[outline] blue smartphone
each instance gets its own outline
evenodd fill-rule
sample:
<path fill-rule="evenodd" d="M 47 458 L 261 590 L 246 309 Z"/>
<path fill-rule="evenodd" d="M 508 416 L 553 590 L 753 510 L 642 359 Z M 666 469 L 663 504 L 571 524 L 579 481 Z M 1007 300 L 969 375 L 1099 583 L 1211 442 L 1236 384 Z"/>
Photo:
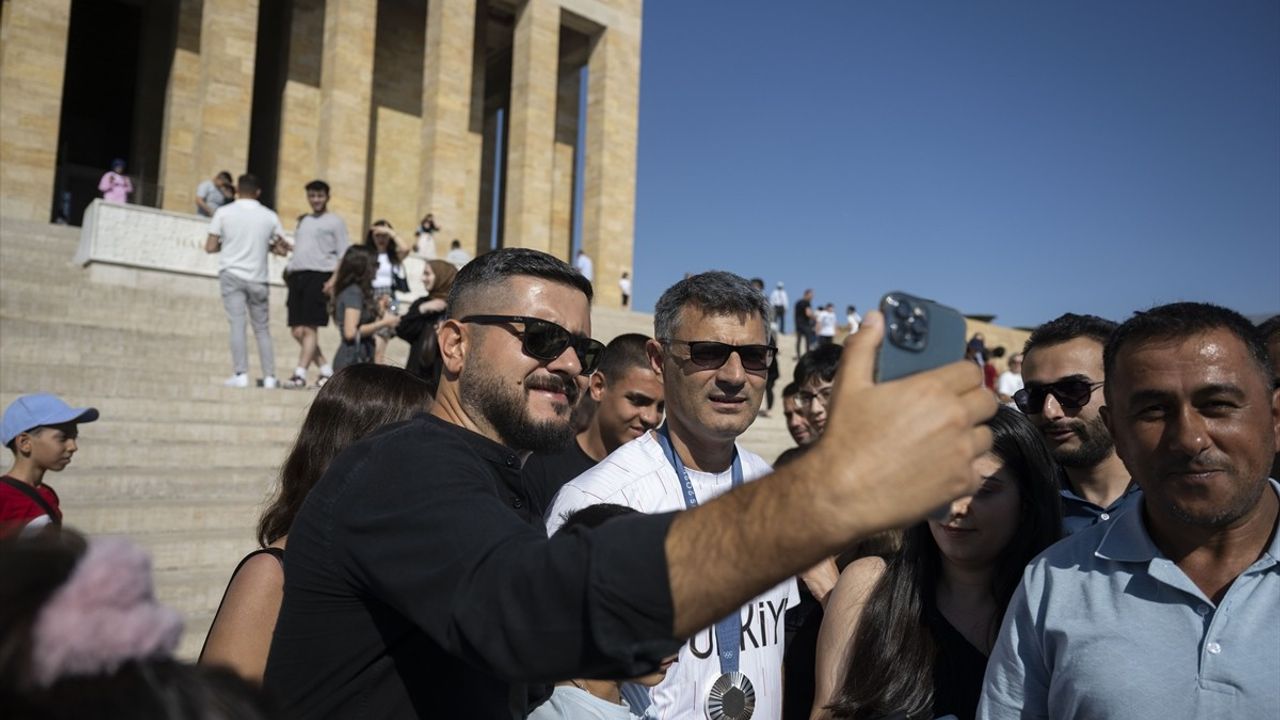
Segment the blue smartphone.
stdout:
<path fill-rule="evenodd" d="M 903 292 L 895 291 L 884 295 L 879 306 L 885 321 L 885 335 L 878 354 L 875 378 L 876 382 L 887 382 L 964 359 L 966 325 L 964 317 L 953 308 Z"/>
<path fill-rule="evenodd" d="M 885 335 L 878 354 L 875 377 L 876 382 L 886 382 L 962 360 L 964 356 L 967 326 L 964 317 L 953 308 L 903 292 L 896 291 L 885 294 L 879 306 L 885 321 Z M 939 522 L 947 521 L 951 510 L 950 502 L 931 511 L 928 517 Z"/>

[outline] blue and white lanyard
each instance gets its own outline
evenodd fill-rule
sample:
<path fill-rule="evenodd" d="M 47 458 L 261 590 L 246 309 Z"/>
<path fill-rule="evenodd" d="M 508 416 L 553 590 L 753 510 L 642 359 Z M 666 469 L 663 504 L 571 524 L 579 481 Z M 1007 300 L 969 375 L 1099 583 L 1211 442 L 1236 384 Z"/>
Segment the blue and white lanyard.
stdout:
<path fill-rule="evenodd" d="M 739 668 L 739 647 L 741 640 L 741 625 L 740 610 L 736 610 L 728 616 L 715 624 L 714 631 L 719 654 L 720 667 L 722 674 L 737 672 Z M 657 437 L 667 459 L 675 471 L 680 481 L 686 509 L 696 508 L 699 504 L 694 488 L 683 463 L 675 451 L 670 438 L 668 426 L 665 422 L 658 430 Z M 744 478 L 740 457 L 735 447 L 732 464 L 731 477 L 731 486 L 735 488 L 743 484 Z"/>

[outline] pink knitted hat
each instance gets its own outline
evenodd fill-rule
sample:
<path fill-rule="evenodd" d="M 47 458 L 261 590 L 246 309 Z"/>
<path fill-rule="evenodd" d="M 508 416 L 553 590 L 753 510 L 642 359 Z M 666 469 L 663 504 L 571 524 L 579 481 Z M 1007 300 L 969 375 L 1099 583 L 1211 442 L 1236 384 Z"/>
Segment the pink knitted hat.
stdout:
<path fill-rule="evenodd" d="M 154 598 L 149 555 L 128 540 L 120 537 L 103 537 L 91 540 L 86 551 L 67 580 L 41 609 L 33 631 L 32 666 L 34 683 L 46 688 L 65 675 L 91 675 L 115 672 L 125 661 L 171 656 L 181 636 L 182 620 L 178 613 L 157 603 Z"/>

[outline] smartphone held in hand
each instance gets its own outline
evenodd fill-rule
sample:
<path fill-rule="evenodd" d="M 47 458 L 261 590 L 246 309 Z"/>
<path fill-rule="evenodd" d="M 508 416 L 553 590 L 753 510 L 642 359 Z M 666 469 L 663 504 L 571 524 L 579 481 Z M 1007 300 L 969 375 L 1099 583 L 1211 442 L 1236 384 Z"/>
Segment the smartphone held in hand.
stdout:
<path fill-rule="evenodd" d="M 895 291 L 884 295 L 879 306 L 885 321 L 885 335 L 877 357 L 875 382 L 886 382 L 943 366 L 964 359 L 966 324 L 963 316 L 953 308 L 903 292 Z"/>

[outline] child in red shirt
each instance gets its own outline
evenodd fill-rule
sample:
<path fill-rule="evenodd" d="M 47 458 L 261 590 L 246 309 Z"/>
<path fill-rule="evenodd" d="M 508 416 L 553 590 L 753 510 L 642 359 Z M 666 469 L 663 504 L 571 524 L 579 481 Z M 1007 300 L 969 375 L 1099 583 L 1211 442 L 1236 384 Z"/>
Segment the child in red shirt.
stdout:
<path fill-rule="evenodd" d="M 51 526 L 61 526 L 62 517 L 56 492 L 43 482 L 46 471 L 58 472 L 66 467 L 77 450 L 78 424 L 95 421 L 100 416 L 96 408 L 73 408 L 52 394 L 37 394 L 19 397 L 7 407 L 0 423 L 0 440 L 14 455 L 14 462 L 6 474 L 0 478 L 0 537 L 33 534 Z"/>

